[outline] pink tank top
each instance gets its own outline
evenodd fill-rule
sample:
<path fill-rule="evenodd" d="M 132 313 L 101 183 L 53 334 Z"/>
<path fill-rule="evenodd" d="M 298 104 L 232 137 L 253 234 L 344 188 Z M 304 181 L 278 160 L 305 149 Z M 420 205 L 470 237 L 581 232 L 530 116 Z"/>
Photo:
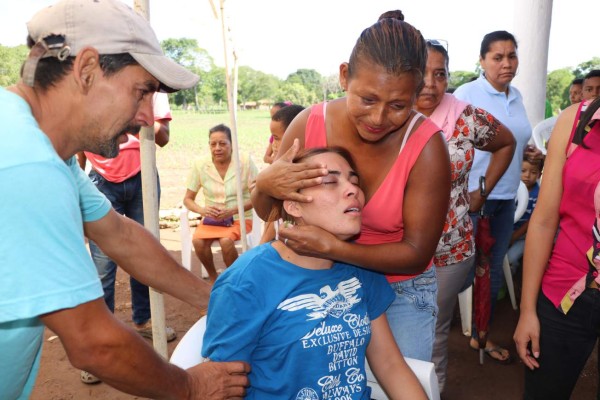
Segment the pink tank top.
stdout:
<path fill-rule="evenodd" d="M 362 244 L 377 244 L 398 242 L 402 240 L 404 231 L 402 210 L 405 187 L 411 170 L 425 145 L 434 134 L 441 130 L 427 118 L 416 130 L 412 130 L 412 124 L 409 129 L 397 159 L 381 185 L 363 209 L 363 214 L 361 232 L 356 242 Z M 305 147 L 310 148 L 327 146 L 325 119 L 326 103 L 322 103 L 312 106 L 307 122 L 305 133 Z M 418 275 L 387 275 L 388 282 L 396 282 L 411 279 Z M 427 269 L 431 268 L 431 261 Z M 418 119 L 418 115 L 414 120 Z"/>
<path fill-rule="evenodd" d="M 563 168 L 563 193 L 560 204 L 559 213 L 559 232 L 546 270 L 542 282 L 542 291 L 553 303 L 560 310 L 561 302 L 577 281 L 586 275 L 589 269 L 588 259 L 586 254 L 593 245 L 592 227 L 595 223 L 594 192 L 600 181 L 600 122 L 596 122 L 591 131 L 586 135 L 584 142 L 589 148 L 579 145 L 568 157 Z M 580 106 L 571 136 L 570 144 L 581 112 Z M 563 313 L 569 310 L 563 307 Z"/>

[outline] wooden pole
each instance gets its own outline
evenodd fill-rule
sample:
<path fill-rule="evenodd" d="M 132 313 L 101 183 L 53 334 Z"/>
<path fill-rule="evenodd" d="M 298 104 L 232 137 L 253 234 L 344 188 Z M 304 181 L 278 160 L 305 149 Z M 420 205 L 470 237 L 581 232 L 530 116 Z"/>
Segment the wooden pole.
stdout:
<path fill-rule="evenodd" d="M 231 79 L 228 60 L 229 58 L 227 42 L 228 40 L 227 30 L 225 24 L 225 17 L 224 6 L 225 0 L 220 0 L 221 20 L 223 40 L 224 56 L 226 78 L 228 106 L 230 117 L 230 121 L 232 136 L 232 155 L 236 172 L 237 194 L 237 202 L 241 233 L 242 249 L 242 253 L 247 250 L 246 232 L 243 195 L 242 191 L 241 172 L 239 157 L 239 151 L 237 135 L 237 79 L 238 73 L 237 56 L 235 50 L 233 52 L 233 79 Z M 258 227 L 253 228 L 258 230 Z"/>
<path fill-rule="evenodd" d="M 154 127 L 143 127 L 140 132 L 140 147 L 143 200 L 144 222 L 145 227 L 158 238 L 160 238 L 159 217 L 156 158 L 156 151 Z M 155 350 L 166 359 L 168 358 L 166 334 L 166 325 L 164 307 L 164 299 L 162 293 L 149 287 L 150 295 L 150 303 L 152 319 L 152 325 L 153 345 Z M 149 0 L 134 0 L 134 9 L 149 20 Z"/>

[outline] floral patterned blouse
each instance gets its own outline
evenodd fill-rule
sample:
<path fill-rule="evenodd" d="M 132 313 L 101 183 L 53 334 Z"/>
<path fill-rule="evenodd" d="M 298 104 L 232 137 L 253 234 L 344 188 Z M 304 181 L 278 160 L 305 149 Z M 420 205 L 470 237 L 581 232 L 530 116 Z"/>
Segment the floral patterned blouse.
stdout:
<path fill-rule="evenodd" d="M 441 239 L 438 244 L 434 258 L 435 267 L 441 267 L 458 263 L 463 261 L 475 254 L 473 226 L 468 213 L 470 202 L 468 188 L 469 173 L 472 165 L 475 148 L 481 149 L 491 142 L 498 133 L 500 123 L 494 116 L 483 109 L 468 105 L 457 120 L 452 137 L 448 141 L 448 145 L 451 167 L 451 190 L 449 210 Z"/>

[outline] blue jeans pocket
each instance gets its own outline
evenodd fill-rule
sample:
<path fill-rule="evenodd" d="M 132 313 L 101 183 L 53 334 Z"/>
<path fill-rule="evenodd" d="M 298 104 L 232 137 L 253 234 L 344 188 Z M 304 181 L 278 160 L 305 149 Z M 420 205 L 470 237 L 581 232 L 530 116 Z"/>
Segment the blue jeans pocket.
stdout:
<path fill-rule="evenodd" d="M 93 184 L 99 189 L 103 186 L 106 181 L 104 177 L 95 171 L 93 170 L 89 172 L 89 177 Z"/>
<path fill-rule="evenodd" d="M 397 296 L 401 296 L 406 298 L 413 305 L 417 311 L 425 311 L 433 315 L 437 315 L 438 308 L 437 305 L 437 281 L 435 275 L 435 268 L 433 268 L 410 280 L 391 284 Z"/>

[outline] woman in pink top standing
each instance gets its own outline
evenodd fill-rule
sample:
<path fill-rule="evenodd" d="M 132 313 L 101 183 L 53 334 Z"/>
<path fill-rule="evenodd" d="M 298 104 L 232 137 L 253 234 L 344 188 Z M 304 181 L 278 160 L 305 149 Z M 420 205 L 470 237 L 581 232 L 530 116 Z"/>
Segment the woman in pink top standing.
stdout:
<path fill-rule="evenodd" d="M 536 207 L 530 220 L 525 247 L 520 318 L 514 336 L 518 353 L 526 367 L 525 399 L 568 399 L 586 362 L 600 336 L 600 307 L 599 274 L 600 260 L 600 130 L 600 98 L 591 103 L 585 102 L 571 106 L 561 113 L 553 131 L 545 164 L 543 180 Z"/>
<path fill-rule="evenodd" d="M 448 207 L 450 184 L 449 156 L 443 136 L 433 123 L 413 109 L 416 95 L 422 86 L 427 54 L 426 44 L 419 31 L 407 23 L 394 19 L 385 19 L 362 31 L 348 62 L 340 65 L 340 83 L 347 97 L 309 107 L 295 118 L 286 132 L 276 161 L 259 174 L 252 199 L 258 213 L 266 219 L 278 198 L 306 202 L 312 199 L 297 192 L 300 188 L 321 184 L 328 166 L 314 163 L 292 164 L 291 160 L 301 147 L 340 146 L 349 150 L 355 160 L 367 202 L 363 212 L 363 223 L 360 236 L 355 243 L 345 242 L 314 226 L 281 228 L 279 234 L 296 253 L 345 262 L 385 273 L 398 296 L 386 314 L 401 352 L 408 357 L 430 361 L 434 336 L 437 311 L 436 298 L 437 286 L 432 258 L 442 231 Z"/>

